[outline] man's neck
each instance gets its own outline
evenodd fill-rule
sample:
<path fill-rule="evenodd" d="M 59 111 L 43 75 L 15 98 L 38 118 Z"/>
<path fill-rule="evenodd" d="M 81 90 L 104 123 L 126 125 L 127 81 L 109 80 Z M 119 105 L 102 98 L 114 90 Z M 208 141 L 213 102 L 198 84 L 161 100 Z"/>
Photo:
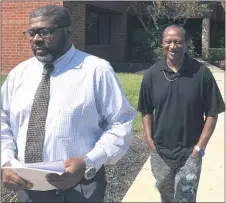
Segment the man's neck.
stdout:
<path fill-rule="evenodd" d="M 184 58 L 186 57 L 183 57 L 179 60 L 170 60 L 167 58 L 166 60 L 167 66 L 175 72 L 179 71 L 179 70 L 182 66 L 184 62 Z"/>

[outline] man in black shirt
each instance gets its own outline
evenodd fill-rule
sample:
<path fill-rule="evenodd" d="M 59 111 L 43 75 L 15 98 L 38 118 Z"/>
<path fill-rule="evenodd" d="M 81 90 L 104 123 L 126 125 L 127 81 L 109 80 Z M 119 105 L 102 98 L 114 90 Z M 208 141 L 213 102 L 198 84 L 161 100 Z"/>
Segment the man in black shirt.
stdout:
<path fill-rule="evenodd" d="M 138 111 L 142 112 L 144 131 L 147 143 L 151 151 L 151 161 L 152 171 L 156 180 L 156 185 L 160 193 L 162 202 L 195 202 L 201 169 L 202 157 L 208 142 L 215 128 L 219 113 L 225 111 L 225 106 L 217 84 L 210 70 L 203 65 L 186 54 L 187 42 L 187 36 L 185 30 L 180 25 L 171 25 L 164 30 L 163 37 L 163 48 L 165 57 L 147 70 L 142 81 L 138 106 Z"/>

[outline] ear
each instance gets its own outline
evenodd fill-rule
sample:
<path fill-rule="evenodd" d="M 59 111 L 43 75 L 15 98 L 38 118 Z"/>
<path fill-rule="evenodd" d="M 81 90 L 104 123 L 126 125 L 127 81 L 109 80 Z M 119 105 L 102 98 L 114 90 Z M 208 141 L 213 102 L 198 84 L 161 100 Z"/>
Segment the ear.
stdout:
<path fill-rule="evenodd" d="M 65 27 L 64 30 L 65 33 L 68 39 L 69 38 L 72 36 L 72 31 L 71 26 L 69 27 Z"/>
<path fill-rule="evenodd" d="M 70 34 L 71 36 L 72 32 L 72 26 L 69 26 L 68 29 L 68 34 Z"/>

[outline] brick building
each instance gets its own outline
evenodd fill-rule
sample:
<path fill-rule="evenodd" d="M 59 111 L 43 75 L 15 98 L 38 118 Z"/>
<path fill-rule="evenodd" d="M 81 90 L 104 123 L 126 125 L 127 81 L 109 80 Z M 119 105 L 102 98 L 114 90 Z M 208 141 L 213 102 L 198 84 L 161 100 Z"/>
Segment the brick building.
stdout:
<path fill-rule="evenodd" d="M 85 1 L 27 1 L 13 2 L 10 1 L 1 3 L 2 8 L 2 31 L 1 35 L 2 45 L 1 51 L 2 63 L 1 65 L 3 74 L 8 72 L 20 62 L 27 59 L 32 56 L 32 51 L 31 53 L 29 42 L 24 38 L 22 33 L 27 29 L 28 23 L 28 17 L 33 9 L 43 5 L 53 4 L 65 6 L 69 11 L 73 20 L 73 41 L 76 47 L 79 49 L 106 59 L 112 62 L 122 62 L 128 59 L 131 41 L 131 36 L 132 36 L 135 24 L 134 18 L 132 14 L 127 12 L 128 2 L 124 1 L 95 1 L 91 2 Z M 199 19 L 198 27 L 200 27 L 200 33 L 202 33 L 199 40 L 201 49 L 210 47 L 211 41 L 210 35 L 211 29 L 211 20 L 207 18 L 203 19 Z M 219 16 L 219 12 L 215 12 L 215 16 L 214 20 L 216 21 L 224 19 L 223 15 Z"/>
<path fill-rule="evenodd" d="M 32 56 L 32 52 L 28 41 L 24 38 L 22 33 L 27 29 L 28 23 L 28 17 L 33 9 L 43 5 L 53 4 L 65 6 L 69 11 L 73 20 L 72 26 L 74 31 L 73 36 L 73 42 L 78 49 L 83 50 L 111 61 L 115 62 L 124 60 L 124 56 L 126 43 L 126 22 L 127 18 L 126 11 L 128 3 L 126 2 L 93 2 L 51 1 L 40 1 L 12 2 L 2 2 L 2 46 L 1 50 L 2 64 L 1 63 L 2 73 L 7 73 L 20 62 Z M 94 26 L 92 25 L 85 33 L 86 25 L 89 26 L 89 21 L 93 21 Z"/>

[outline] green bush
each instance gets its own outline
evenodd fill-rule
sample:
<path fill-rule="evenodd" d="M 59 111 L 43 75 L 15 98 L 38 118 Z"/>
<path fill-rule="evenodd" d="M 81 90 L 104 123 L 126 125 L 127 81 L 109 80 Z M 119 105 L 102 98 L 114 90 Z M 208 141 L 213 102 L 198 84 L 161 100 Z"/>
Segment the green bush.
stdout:
<path fill-rule="evenodd" d="M 148 32 L 142 29 L 137 29 L 135 33 L 133 35 L 133 40 L 132 57 L 138 61 L 145 62 L 152 64 L 157 61 L 162 53 L 161 40 L 161 36 L 159 33 L 154 30 L 148 33 Z"/>
<path fill-rule="evenodd" d="M 225 49 L 223 48 L 209 48 L 208 59 L 210 62 L 219 61 L 224 60 L 225 58 Z"/>
<path fill-rule="evenodd" d="M 208 62 L 213 63 L 215 63 L 217 61 L 225 60 L 225 49 L 223 48 L 211 48 L 207 49 L 203 49 L 203 58 L 204 60 L 208 60 Z"/>

